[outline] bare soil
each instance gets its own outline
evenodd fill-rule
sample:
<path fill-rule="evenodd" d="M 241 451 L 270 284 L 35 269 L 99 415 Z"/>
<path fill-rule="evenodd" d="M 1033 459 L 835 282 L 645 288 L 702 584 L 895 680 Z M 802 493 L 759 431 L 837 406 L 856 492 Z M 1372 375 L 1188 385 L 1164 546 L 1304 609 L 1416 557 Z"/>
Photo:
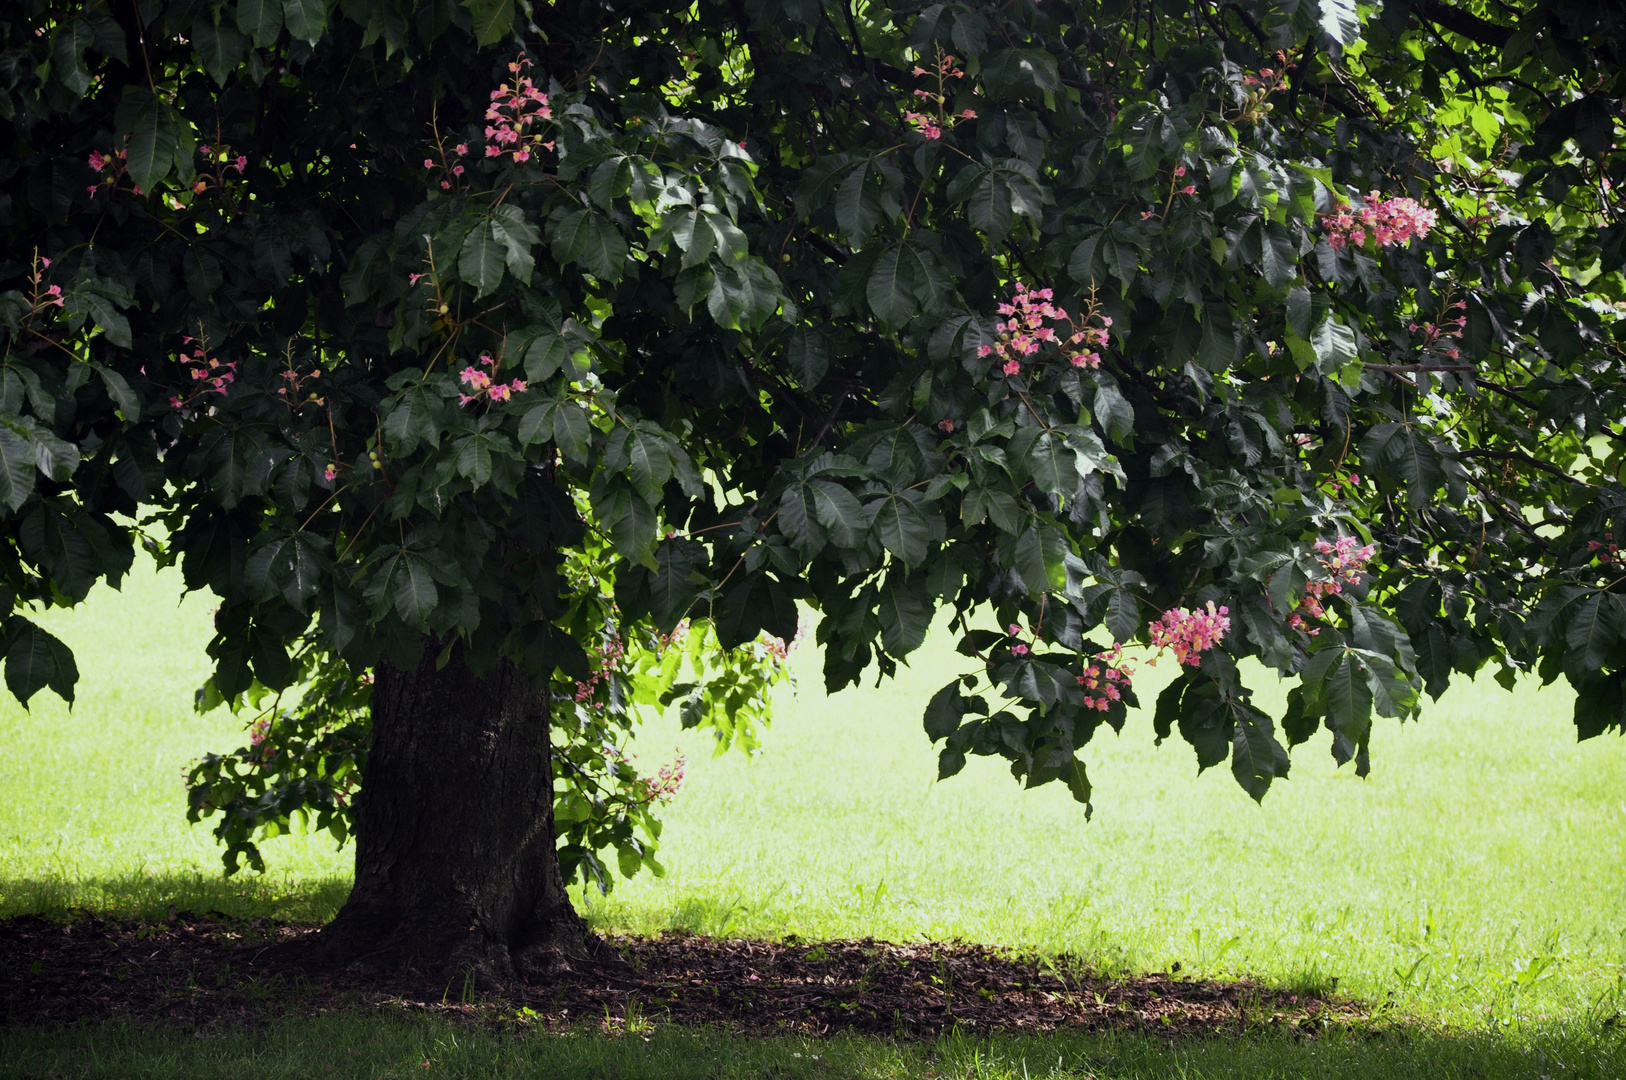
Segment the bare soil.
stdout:
<path fill-rule="evenodd" d="M 116 922 L 85 915 L 64 923 L 32 916 L 0 921 L 0 1026 L 56 1026 L 88 1021 L 122 1020 L 198 1029 L 275 1017 L 361 1008 L 444 1012 L 484 1022 L 516 1022 L 561 1028 L 589 1025 L 621 1030 L 656 1023 L 717 1026 L 745 1033 L 866 1033 L 927 1038 L 955 1025 L 977 1031 L 1120 1028 L 1196 1035 L 1276 1025 L 1308 1034 L 1357 1019 L 1363 1011 L 1349 1002 L 1293 993 L 1247 981 L 1199 981 L 1168 973 L 1109 979 L 1066 957 L 1045 959 L 965 944 L 894 944 L 872 940 L 807 943 L 666 935 L 658 938 L 606 937 L 626 965 L 575 972 L 545 986 L 519 985 L 493 993 L 463 982 L 431 987 L 400 978 L 384 980 L 355 971 L 307 971 L 273 959 L 287 950 L 269 948 L 314 934 L 316 926 L 176 913 L 161 923 Z"/>

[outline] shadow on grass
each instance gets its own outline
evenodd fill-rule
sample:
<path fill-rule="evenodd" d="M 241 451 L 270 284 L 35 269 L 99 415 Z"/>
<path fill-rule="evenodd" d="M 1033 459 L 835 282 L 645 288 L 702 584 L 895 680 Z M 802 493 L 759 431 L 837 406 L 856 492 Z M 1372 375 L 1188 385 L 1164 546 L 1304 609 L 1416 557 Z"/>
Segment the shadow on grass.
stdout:
<path fill-rule="evenodd" d="M 276 1021 L 264 1025 L 187 1031 L 113 1025 L 0 1031 L 0 1076 L 160 1078 L 415 1077 L 673 1080 L 965 1078 L 969 1080 L 1165 1080 L 1228 1080 L 1311 1077 L 1338 1080 L 1544 1080 L 1611 1080 L 1626 1073 L 1626 1041 L 1607 1031 L 1570 1027 L 1511 1032 L 1335 1029 L 1313 1039 L 1254 1034 L 1177 1040 L 1123 1033 L 972 1037 L 957 1033 L 932 1042 L 900 1042 L 883 1038 L 843 1036 L 826 1039 L 738 1037 L 721 1032 L 649 1025 L 608 1035 L 595 1025 L 560 1034 L 529 1028 L 523 1016 L 493 1028 L 453 1020 L 373 1012 Z"/>
<path fill-rule="evenodd" d="M 325 922 L 332 918 L 347 897 L 352 883 L 348 875 L 313 879 L 273 873 L 258 875 L 246 871 L 227 879 L 217 872 L 150 872 L 101 877 L 14 877 L 0 873 L 0 919 L 33 914 L 56 920 L 89 912 L 103 918 L 162 921 L 172 908 L 183 912 L 216 913 L 233 918 L 268 918 L 278 921 Z"/>

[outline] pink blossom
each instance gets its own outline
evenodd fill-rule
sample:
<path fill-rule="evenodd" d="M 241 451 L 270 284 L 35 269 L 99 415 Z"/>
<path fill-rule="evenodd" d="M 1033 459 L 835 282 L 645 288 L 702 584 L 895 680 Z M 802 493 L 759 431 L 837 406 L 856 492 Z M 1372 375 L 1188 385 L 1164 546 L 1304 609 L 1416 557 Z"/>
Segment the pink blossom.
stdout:
<path fill-rule="evenodd" d="M 323 475 L 324 479 L 329 482 L 333 481 L 336 477 L 337 473 L 335 466 L 330 463 L 325 469 Z"/>
<path fill-rule="evenodd" d="M 1196 186 L 1193 184 L 1189 184 L 1179 190 L 1182 195 L 1193 195 L 1196 191 Z"/>
<path fill-rule="evenodd" d="M 938 422 L 937 426 L 939 430 L 945 433 L 952 433 L 955 428 L 955 422 L 951 419 L 943 419 Z"/>
<path fill-rule="evenodd" d="M 454 152 L 460 156 L 468 155 L 468 145 L 465 143 L 459 143 L 454 148 Z"/>
<path fill-rule="evenodd" d="M 1013 376 L 1019 373 L 1021 368 L 1020 362 L 1014 358 L 1007 361 L 1002 368 L 1003 373 L 1007 376 Z"/>
<path fill-rule="evenodd" d="M 1165 612 L 1160 620 L 1150 626 L 1152 645 L 1160 649 L 1167 648 L 1173 651 L 1178 663 L 1195 667 L 1201 664 L 1201 653 L 1220 643 L 1231 624 L 1226 606 L 1217 607 L 1210 600 L 1205 607 L 1193 610 L 1175 608 Z"/>
<path fill-rule="evenodd" d="M 432 159 L 426 158 L 424 161 L 424 168 L 427 170 L 433 169 L 435 166 Z"/>

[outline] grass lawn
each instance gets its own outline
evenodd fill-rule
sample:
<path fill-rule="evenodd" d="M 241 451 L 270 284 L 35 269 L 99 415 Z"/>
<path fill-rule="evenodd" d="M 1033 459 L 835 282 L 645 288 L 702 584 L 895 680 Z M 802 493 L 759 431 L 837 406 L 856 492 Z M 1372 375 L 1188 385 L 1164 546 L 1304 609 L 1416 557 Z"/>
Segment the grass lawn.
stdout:
<path fill-rule="evenodd" d="M 1222 767 L 1200 777 L 1183 742 L 1154 749 L 1147 715 L 1090 748 L 1097 811 L 1091 823 L 1059 787 L 1024 793 L 995 762 L 980 761 L 941 786 L 918 718 L 926 697 L 959 669 L 945 638 L 937 636 L 898 682 L 826 698 L 811 650 L 802 657 L 800 693 L 785 696 L 761 756 L 710 758 L 706 739 L 657 722 L 639 740 L 649 769 L 681 748 L 690 756 L 689 785 L 668 813 L 662 880 L 645 876 L 582 901 L 597 926 L 650 931 L 676 926 L 713 934 L 969 939 L 1086 956 L 1099 967 L 1237 973 L 1347 992 L 1428 1027 L 1433 1035 L 1313 1047 L 1255 1039 L 1177 1047 L 1122 1036 L 900 1048 L 848 1041 L 739 1047 L 787 1075 L 1052 1075 L 1126 1076 L 1387 1075 L 1458 1075 L 1625 1076 L 1620 1041 L 1602 1023 L 1626 1008 L 1626 740 L 1574 741 L 1567 690 L 1461 684 L 1414 725 L 1379 722 L 1370 779 L 1335 768 L 1320 739 L 1295 754 L 1293 775 L 1256 807 Z M 84 675 L 73 711 L 41 695 L 31 712 L 0 705 L 0 915 L 81 908 L 144 916 L 178 907 L 310 919 L 330 915 L 346 892 L 349 856 L 321 838 L 288 837 L 265 845 L 271 873 L 223 881 L 209 830 L 185 825 L 181 768 L 201 751 L 238 745 L 244 734 L 227 713 L 193 716 L 190 694 L 204 672 L 210 601 L 197 596 L 177 606 L 178 575 L 141 570 L 120 594 L 100 588 L 84 609 L 47 620 L 75 647 Z M 712 1036 L 657 1032 L 649 1044 L 521 1040 L 405 1020 L 403 1033 L 337 1020 L 332 1038 L 395 1048 L 367 1059 L 374 1076 L 449 1038 L 465 1039 L 457 1072 L 417 1071 L 410 1075 L 495 1075 L 524 1058 L 543 1074 L 577 1060 L 587 1076 L 736 1075 L 590 1062 L 600 1052 L 688 1062 L 736 1057 L 683 1049 Z M 9 1051 L 72 1075 L 94 1056 L 92 1075 L 142 1075 L 160 1036 L 106 1029 L 74 1055 L 72 1038 L 14 1032 L 0 1052 L 0 1074 L 24 1067 Z M 300 1075 L 305 1027 L 274 1028 L 228 1042 L 163 1043 L 175 1066 L 221 1075 Z"/>

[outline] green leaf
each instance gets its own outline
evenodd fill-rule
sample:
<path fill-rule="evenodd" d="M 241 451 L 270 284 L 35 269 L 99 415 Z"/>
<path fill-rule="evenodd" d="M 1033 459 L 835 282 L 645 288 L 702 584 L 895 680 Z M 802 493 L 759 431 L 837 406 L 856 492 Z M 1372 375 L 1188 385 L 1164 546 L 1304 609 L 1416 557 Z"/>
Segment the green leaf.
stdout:
<path fill-rule="evenodd" d="M 1069 495 L 1078 487 L 1079 474 L 1075 466 L 1075 453 L 1062 435 L 1045 432 L 1034 441 L 1029 451 L 1027 464 L 1029 474 L 1038 488 L 1044 492 Z"/>
<path fill-rule="evenodd" d="M 673 538 L 662 541 L 655 550 L 656 569 L 649 579 L 651 615 L 659 629 L 667 633 L 683 618 L 703 590 L 708 559 L 704 546 L 691 540 Z"/>
<path fill-rule="evenodd" d="M 394 557 L 391 568 L 392 588 L 391 593 L 395 609 L 403 621 L 414 627 L 423 628 L 439 603 L 439 596 L 429 564 L 423 557 L 414 553 L 404 551 Z"/>
<path fill-rule="evenodd" d="M 864 509 L 855 496 L 844 487 L 825 481 L 816 481 L 808 485 L 814 497 L 815 511 L 819 523 L 825 527 L 831 540 L 837 547 L 851 549 L 860 548 L 867 525 Z"/>
<path fill-rule="evenodd" d="M 30 433 L 33 442 L 34 460 L 39 471 L 54 481 L 63 482 L 69 480 L 80 464 L 80 454 L 78 446 L 59 438 L 47 428 L 35 427 Z"/>
<path fill-rule="evenodd" d="M 8 423 L 0 424 L 0 497 L 14 512 L 20 509 L 34 491 L 35 483 L 35 459 L 32 441 L 25 432 Z"/>
<path fill-rule="evenodd" d="M 157 181 L 165 177 L 174 167 L 178 144 L 177 129 L 178 124 L 172 108 L 145 88 L 127 89 L 120 103 L 116 120 L 117 133 L 126 137 L 127 155 L 126 164 L 132 185 L 149 194 Z"/>
<path fill-rule="evenodd" d="M 1576 660 L 1575 667 L 1588 672 L 1600 672 L 1605 669 L 1620 640 L 1626 636 L 1626 613 L 1620 600 L 1611 593 L 1595 592 L 1565 610 L 1568 617 L 1565 640 Z"/>
<path fill-rule="evenodd" d="M 1130 445 L 1134 431 L 1135 417 L 1133 409 L 1116 385 L 1104 381 L 1097 389 L 1092 405 L 1095 418 L 1103 433 L 1109 440 L 1120 445 Z"/>
<path fill-rule="evenodd" d="M 433 447 L 438 444 L 440 434 L 439 419 L 443 405 L 442 401 L 425 386 L 420 384 L 412 387 L 403 393 L 384 418 L 382 427 L 393 454 L 402 457 L 412 454 L 421 442 Z"/>
<path fill-rule="evenodd" d="M 1360 22 L 1357 12 L 1355 0 L 1317 0 L 1319 12 L 1319 24 L 1322 30 L 1340 45 L 1347 46 L 1353 43 L 1359 38 L 1361 30 Z"/>
<path fill-rule="evenodd" d="M 1273 286 L 1280 287 L 1287 285 L 1298 277 L 1297 256 L 1297 247 L 1290 232 L 1282 225 L 1273 222 L 1266 226 L 1261 255 L 1261 267 L 1267 282 Z"/>
<path fill-rule="evenodd" d="M 238 0 L 236 11 L 236 22 L 239 30 L 253 39 L 254 45 L 260 48 L 268 48 L 274 44 L 281 31 L 283 22 L 282 0 Z"/>
<path fill-rule="evenodd" d="M 518 208 L 510 204 L 505 204 L 493 209 L 490 227 L 504 246 L 508 272 L 521 283 L 529 285 L 536 260 L 531 249 L 541 242 L 541 235 L 536 226 L 526 219 Z"/>
<path fill-rule="evenodd" d="M 1323 699 L 1331 725 L 1357 747 L 1365 743 L 1370 728 L 1373 698 L 1363 659 L 1349 653 L 1338 656 L 1328 672 L 1324 684 Z"/>
<path fill-rule="evenodd" d="M 202 60 L 205 69 L 218 86 L 224 86 L 228 75 L 246 58 L 250 45 L 249 38 L 232 26 L 223 21 L 218 24 L 205 13 L 194 22 L 191 42 Z"/>
<path fill-rule="evenodd" d="M 903 585 L 899 575 L 895 573 L 890 576 L 886 586 L 880 591 L 878 611 L 881 623 L 882 644 L 889 656 L 900 658 L 914 651 L 923 643 L 931 621 L 931 609 Z"/>
<path fill-rule="evenodd" d="M 792 331 L 787 346 L 786 357 L 799 386 L 805 390 L 812 390 L 822 382 L 827 372 L 831 353 L 831 343 L 828 333 L 819 327 L 799 326 Z"/>
<path fill-rule="evenodd" d="M 686 211 L 677 211 L 672 227 L 672 237 L 684 254 L 680 266 L 685 269 L 705 264 L 717 248 L 717 235 L 711 224 L 711 216 L 696 207 Z"/>
<path fill-rule="evenodd" d="M 900 257 L 905 249 L 902 244 L 886 250 L 880 257 L 867 283 L 866 293 L 870 307 L 885 326 L 896 329 L 907 322 L 919 309 L 916 297 L 915 259 Z"/>
<path fill-rule="evenodd" d="M 995 53 L 983 63 L 982 78 L 990 93 L 997 97 L 1025 97 L 1033 91 L 1053 92 L 1061 87 L 1056 59 L 1048 52 L 1036 49 L 1006 49 Z"/>
<path fill-rule="evenodd" d="M 459 273 L 463 280 L 475 286 L 478 299 L 490 294 L 502 281 L 507 251 L 503 240 L 489 222 L 469 233 L 464 241 L 459 258 Z"/>
<path fill-rule="evenodd" d="M 313 45 L 320 39 L 326 28 L 327 12 L 324 0 L 283 0 L 284 21 L 291 35 L 296 39 Z"/>
<path fill-rule="evenodd" d="M 56 637 L 21 616 L 13 615 L 7 620 L 5 677 L 9 689 L 26 709 L 33 695 L 43 688 L 49 688 L 70 705 L 74 702 L 74 690 L 78 677 L 78 670 L 71 650 Z"/>
<path fill-rule="evenodd" d="M 565 208 L 555 212 L 548 223 L 553 255 L 560 262 L 578 261 L 597 277 L 612 282 L 619 279 L 628 248 L 626 242 L 614 224 L 592 210 Z"/>
<path fill-rule="evenodd" d="M 923 721 L 924 727 L 930 741 L 935 742 L 948 738 L 959 729 L 963 717 L 967 713 L 969 702 L 960 692 L 960 680 L 955 680 L 934 694 L 924 712 Z"/>
<path fill-rule="evenodd" d="M 924 562 L 931 536 L 930 526 L 917 506 L 907 497 L 901 494 L 890 494 L 881 499 L 876 511 L 873 527 L 883 546 L 907 566 L 914 567 Z M 831 527 L 832 537 L 836 531 Z"/>
<path fill-rule="evenodd" d="M 866 161 L 853 168 L 838 188 L 833 208 L 838 225 L 846 236 L 849 246 L 855 251 L 862 248 L 881 217 L 882 203 L 878 190 L 867 182 L 871 165 Z"/>
<path fill-rule="evenodd" d="M 471 11 L 477 45 L 483 48 L 492 45 L 503 39 L 512 29 L 515 11 L 515 0 L 464 0 L 463 5 Z"/>
<path fill-rule="evenodd" d="M 1234 706 L 1232 711 L 1237 723 L 1232 738 L 1232 771 L 1239 785 L 1257 802 L 1261 802 L 1274 778 L 1287 775 L 1288 756 L 1275 737 L 1270 717 L 1248 706 Z"/>
<path fill-rule="evenodd" d="M 826 543 L 825 531 L 818 521 L 815 500 L 807 485 L 797 484 L 787 488 L 780 499 L 777 520 L 780 529 L 804 560 L 810 560 Z"/>
<path fill-rule="evenodd" d="M 1354 331 L 1334 318 L 1327 318 L 1316 329 L 1309 338 L 1317 360 L 1317 368 L 1323 375 L 1332 375 L 1357 358 L 1357 347 Z"/>

